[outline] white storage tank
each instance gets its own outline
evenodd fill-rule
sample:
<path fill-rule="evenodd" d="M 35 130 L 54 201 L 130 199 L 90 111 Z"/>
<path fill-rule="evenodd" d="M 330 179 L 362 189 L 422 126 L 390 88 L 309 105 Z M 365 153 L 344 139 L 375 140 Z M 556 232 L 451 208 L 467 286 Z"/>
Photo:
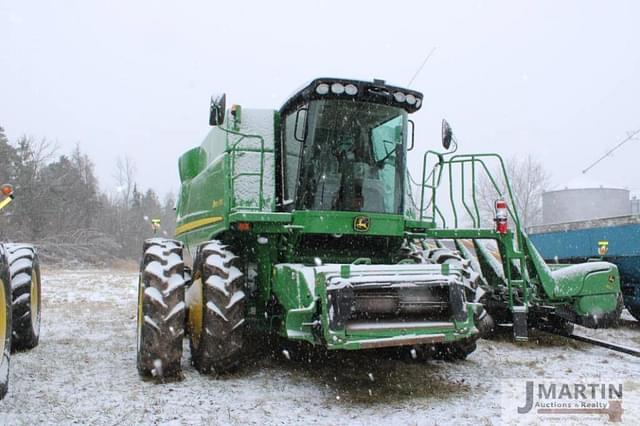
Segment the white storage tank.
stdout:
<path fill-rule="evenodd" d="M 631 214 L 630 191 L 625 189 L 590 180 L 582 176 L 551 191 L 544 192 L 542 196 L 543 212 L 543 224 L 553 224 L 629 215 Z"/>

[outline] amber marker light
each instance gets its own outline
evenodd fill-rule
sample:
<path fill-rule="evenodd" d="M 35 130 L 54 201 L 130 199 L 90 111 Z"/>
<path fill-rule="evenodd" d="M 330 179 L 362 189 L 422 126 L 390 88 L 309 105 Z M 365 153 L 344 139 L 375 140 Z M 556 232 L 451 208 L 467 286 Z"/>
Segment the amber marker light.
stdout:
<path fill-rule="evenodd" d="M 245 222 L 240 222 L 237 224 L 237 228 L 239 231 L 246 232 L 251 230 L 251 223 Z"/>
<path fill-rule="evenodd" d="M 1 191 L 2 195 L 7 196 L 7 197 L 13 195 L 13 189 L 12 185 L 8 184 L 4 184 L 3 186 L 2 184 Z"/>

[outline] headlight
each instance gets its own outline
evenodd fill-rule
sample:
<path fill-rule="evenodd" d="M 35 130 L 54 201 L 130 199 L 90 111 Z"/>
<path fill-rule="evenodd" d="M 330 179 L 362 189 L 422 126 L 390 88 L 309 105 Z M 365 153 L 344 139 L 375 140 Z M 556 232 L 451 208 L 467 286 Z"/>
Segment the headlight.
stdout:
<path fill-rule="evenodd" d="M 328 93 L 329 91 L 329 85 L 325 83 L 320 83 L 316 88 L 316 93 L 320 95 L 323 95 Z"/>
<path fill-rule="evenodd" d="M 343 84 L 339 83 L 333 83 L 331 86 L 331 91 L 335 94 L 341 94 L 345 92 L 345 87 Z"/>
<path fill-rule="evenodd" d="M 395 92 L 394 95 L 395 100 L 398 102 L 404 102 L 406 98 L 406 96 L 404 93 L 400 92 Z"/>
<path fill-rule="evenodd" d="M 358 90 L 358 88 L 353 84 L 347 84 L 345 87 L 345 93 L 352 96 L 357 94 Z"/>
<path fill-rule="evenodd" d="M 418 98 L 416 100 L 416 108 L 419 108 L 421 106 L 422 100 Z"/>
<path fill-rule="evenodd" d="M 406 97 L 406 102 L 410 105 L 414 105 L 416 102 L 416 97 L 414 95 L 410 94 L 409 93 Z"/>

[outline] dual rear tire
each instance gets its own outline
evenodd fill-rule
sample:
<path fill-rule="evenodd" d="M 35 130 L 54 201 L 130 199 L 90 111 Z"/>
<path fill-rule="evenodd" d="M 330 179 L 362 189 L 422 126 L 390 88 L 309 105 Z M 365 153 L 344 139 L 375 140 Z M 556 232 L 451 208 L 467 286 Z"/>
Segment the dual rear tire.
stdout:
<path fill-rule="evenodd" d="M 154 377 L 159 380 L 178 379 L 182 377 L 181 363 L 183 338 L 188 330 L 193 364 L 199 372 L 222 374 L 235 370 L 242 360 L 244 344 L 244 278 L 239 260 L 227 247 L 218 241 L 207 242 L 198 248 L 191 279 L 189 271 L 184 265 L 182 243 L 172 240 L 155 238 L 145 241 L 143 251 L 138 289 L 137 350 L 137 365 L 139 373 L 146 377 Z M 190 281 L 188 292 L 185 284 Z"/>
<path fill-rule="evenodd" d="M 218 241 L 211 241 L 200 246 L 194 263 L 193 282 L 190 292 L 189 316 L 188 323 L 192 363 L 199 372 L 221 374 L 232 372 L 238 368 L 243 359 L 245 338 L 245 278 L 240 260 L 227 246 Z"/>
<path fill-rule="evenodd" d="M 137 367 L 140 374 L 145 377 L 154 377 L 160 381 L 181 377 L 182 342 L 184 335 L 184 326 L 185 310 L 184 295 L 185 287 L 183 253 L 183 245 L 179 242 L 167 239 L 155 238 L 144 241 L 143 258 L 141 262 L 138 289 L 137 342 Z"/>

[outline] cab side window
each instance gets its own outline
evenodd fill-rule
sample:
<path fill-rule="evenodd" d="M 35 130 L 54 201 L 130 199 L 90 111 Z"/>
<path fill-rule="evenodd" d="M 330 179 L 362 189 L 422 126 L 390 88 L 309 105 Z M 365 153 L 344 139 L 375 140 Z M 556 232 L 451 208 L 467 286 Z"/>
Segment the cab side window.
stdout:
<path fill-rule="evenodd" d="M 297 109 L 286 116 L 284 126 L 284 145 L 282 151 L 282 156 L 284 163 L 283 171 L 284 173 L 283 179 L 284 185 L 283 206 L 286 210 L 288 206 L 292 206 L 296 196 L 298 181 L 298 175 L 300 163 L 303 142 L 306 114 L 298 113 L 299 109 L 306 113 L 306 106 L 302 106 Z"/>

